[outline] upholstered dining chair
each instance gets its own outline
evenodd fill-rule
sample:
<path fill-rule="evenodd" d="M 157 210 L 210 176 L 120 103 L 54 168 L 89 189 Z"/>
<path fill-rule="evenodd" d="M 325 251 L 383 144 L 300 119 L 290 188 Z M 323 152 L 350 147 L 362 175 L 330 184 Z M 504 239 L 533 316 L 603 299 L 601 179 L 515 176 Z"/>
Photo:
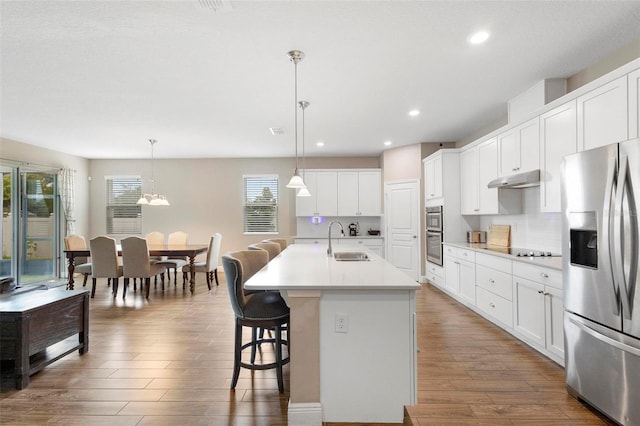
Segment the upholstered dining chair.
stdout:
<path fill-rule="evenodd" d="M 119 277 L 123 276 L 123 267 L 119 262 L 116 244 L 116 240 L 107 236 L 98 236 L 89 241 L 90 252 L 92 260 L 92 287 L 91 298 L 95 297 L 96 283 L 96 278 L 106 278 L 111 280 L 113 297 L 116 297 L 118 287 Z M 126 286 L 123 292 L 123 298 L 126 292 Z"/>
<path fill-rule="evenodd" d="M 235 316 L 234 363 L 234 369 L 230 388 L 234 390 L 239 377 L 240 367 L 252 370 L 262 370 L 275 368 L 276 372 L 279 392 L 284 393 L 283 366 L 289 362 L 289 355 L 283 358 L 283 346 L 288 346 L 288 341 L 282 338 L 282 333 L 289 321 L 289 309 L 279 292 L 275 291 L 256 292 L 245 296 L 244 287 L 246 280 L 265 265 L 268 260 L 268 254 L 263 250 L 248 250 L 229 253 L 222 256 L 222 261 L 228 288 L 230 300 Z M 275 343 L 275 361 L 256 364 L 255 359 L 256 346 L 261 348 L 261 343 Z M 274 337 L 266 338 L 258 336 L 257 329 L 274 329 Z M 242 350 L 251 348 L 251 363 L 242 362 Z M 243 344 L 243 327 L 251 327 L 251 340 Z"/>
<path fill-rule="evenodd" d="M 182 267 L 189 264 L 188 257 L 184 256 L 177 256 L 175 257 L 169 257 L 158 262 L 166 267 L 167 271 L 168 281 L 170 281 L 170 270 L 173 269 L 174 271 L 174 286 L 177 282 L 177 270 Z M 168 234 L 168 246 L 177 245 L 188 245 L 188 234 L 182 231 L 179 231 Z"/>
<path fill-rule="evenodd" d="M 211 283 L 215 277 L 216 286 L 219 285 L 217 269 L 218 269 L 219 255 L 222 237 L 221 233 L 217 233 L 211 236 L 205 262 L 194 262 L 194 266 L 195 272 L 204 272 L 206 275 L 206 280 L 209 291 L 211 289 Z M 188 264 L 182 267 L 183 279 L 183 288 L 185 286 L 191 271 L 190 265 Z"/>
<path fill-rule="evenodd" d="M 71 234 L 71 235 L 64 237 L 65 250 L 84 250 L 88 248 L 84 237 L 80 235 L 75 234 Z M 87 281 L 89 276 L 92 272 L 92 265 L 88 262 L 87 258 L 79 257 L 75 257 L 75 268 L 74 272 L 79 273 L 83 275 L 83 286 L 86 286 Z"/>
<path fill-rule="evenodd" d="M 133 236 L 121 239 L 123 267 L 125 287 L 125 292 L 130 278 L 139 278 L 144 279 L 145 287 L 145 297 L 148 298 L 150 290 L 150 278 L 160 275 L 164 286 L 164 276 L 165 266 L 160 264 L 150 259 L 147 240 L 144 238 Z"/>
<path fill-rule="evenodd" d="M 281 238 L 269 238 L 271 239 L 266 239 L 262 241 L 263 243 L 268 242 L 278 243 L 280 245 L 281 249 L 281 251 L 283 251 L 287 248 L 288 244 L 288 243 L 287 239 Z"/>
<path fill-rule="evenodd" d="M 248 246 L 248 250 L 264 250 L 268 252 L 269 256 L 269 261 L 270 261 L 281 253 L 281 244 L 274 242 L 262 242 L 260 243 L 256 243 Z"/>
<path fill-rule="evenodd" d="M 164 241 L 165 237 L 163 232 L 154 231 L 149 233 L 148 232 L 145 236 L 146 241 L 147 239 L 148 245 L 156 246 L 160 246 L 164 245 Z M 153 260 L 163 260 L 161 256 L 154 256 L 150 258 Z"/>

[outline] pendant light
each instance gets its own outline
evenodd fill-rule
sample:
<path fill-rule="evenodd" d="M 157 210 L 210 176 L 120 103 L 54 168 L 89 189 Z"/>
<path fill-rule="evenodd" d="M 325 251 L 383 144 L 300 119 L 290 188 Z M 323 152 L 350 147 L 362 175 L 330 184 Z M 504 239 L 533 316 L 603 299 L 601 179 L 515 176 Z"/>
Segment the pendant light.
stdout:
<path fill-rule="evenodd" d="M 304 52 L 297 50 L 292 50 L 287 53 L 287 55 L 294 64 L 294 82 L 295 112 L 294 117 L 295 139 L 295 158 L 296 162 L 295 166 L 294 173 L 286 187 L 296 189 L 305 188 L 306 186 L 302 178 L 300 177 L 298 167 L 298 148 L 297 111 L 298 107 L 297 92 L 297 65 L 304 57 Z"/>
<path fill-rule="evenodd" d="M 305 109 L 311 104 L 307 101 L 299 101 L 298 104 L 302 112 L 302 154 L 303 170 L 302 177 L 304 182 L 306 166 L 305 147 Z M 312 195 L 306 186 L 298 190 L 297 197 L 309 197 Z"/>
<path fill-rule="evenodd" d="M 152 186 L 150 194 L 143 194 L 137 202 L 137 204 L 141 205 L 160 206 L 169 206 L 170 204 L 164 195 L 162 195 L 155 193 L 154 165 L 154 146 L 158 141 L 154 139 L 149 139 L 151 146 L 151 184 Z"/>

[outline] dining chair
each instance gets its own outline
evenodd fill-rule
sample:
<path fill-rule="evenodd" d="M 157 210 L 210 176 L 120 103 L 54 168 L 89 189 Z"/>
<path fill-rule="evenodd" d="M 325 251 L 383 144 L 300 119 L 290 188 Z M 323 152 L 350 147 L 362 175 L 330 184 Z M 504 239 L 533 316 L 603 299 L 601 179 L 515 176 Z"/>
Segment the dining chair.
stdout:
<path fill-rule="evenodd" d="M 152 231 L 154 232 L 147 233 L 145 236 L 146 241 L 147 239 L 148 245 L 155 246 L 160 246 L 164 245 L 164 233 L 156 231 Z M 163 260 L 163 256 L 154 256 L 150 258 L 153 260 Z"/>
<path fill-rule="evenodd" d="M 74 272 L 79 273 L 83 275 L 83 287 L 87 285 L 88 276 L 92 274 L 92 265 L 88 261 L 86 257 L 74 257 L 75 267 Z M 80 235 L 76 234 L 71 234 L 71 235 L 64 237 L 65 250 L 86 250 L 87 248 L 86 241 L 84 237 Z"/>
<path fill-rule="evenodd" d="M 257 243 L 248 246 L 248 250 L 264 250 L 268 252 L 269 257 L 269 261 L 270 261 L 281 253 L 281 244 L 274 242 L 261 242 Z"/>
<path fill-rule="evenodd" d="M 284 394 L 283 366 L 289 362 L 289 355 L 283 358 L 283 346 L 288 346 L 288 339 L 282 339 L 282 334 L 289 322 L 290 314 L 289 309 L 278 291 L 265 291 L 246 295 L 244 291 L 244 283 L 268 262 L 268 254 L 263 250 L 248 250 L 229 253 L 222 256 L 222 261 L 228 288 L 228 292 L 235 317 L 234 362 L 234 369 L 230 388 L 234 390 L 238 380 L 241 367 L 253 370 L 262 370 L 275 368 L 276 372 L 279 392 Z M 257 347 L 261 348 L 263 343 L 275 343 L 275 362 L 255 363 L 255 352 Z M 274 330 L 274 337 L 265 338 L 257 332 L 259 328 Z M 251 327 L 251 340 L 243 344 L 243 327 Z M 242 361 L 242 350 L 251 348 L 251 362 L 247 363 Z"/>
<path fill-rule="evenodd" d="M 111 280 L 113 297 L 116 297 L 118 287 L 119 277 L 123 276 L 123 267 L 119 262 L 116 244 L 116 239 L 106 236 L 98 236 L 89 241 L 90 252 L 92 260 L 92 286 L 91 299 L 95 294 L 97 278 L 106 278 Z M 126 292 L 126 284 L 122 294 L 124 299 Z"/>
<path fill-rule="evenodd" d="M 174 285 L 178 284 L 177 283 L 177 269 L 189 264 L 187 256 L 175 256 L 173 257 L 168 257 L 165 259 L 158 261 L 158 263 L 164 265 L 167 270 L 168 281 L 170 281 L 170 270 L 173 269 L 174 271 Z M 168 246 L 176 245 L 174 246 L 188 245 L 188 234 L 182 231 L 179 231 L 168 234 Z M 184 285 L 184 279 L 183 282 Z"/>
<path fill-rule="evenodd" d="M 278 243 L 281 247 L 281 251 L 284 251 L 288 245 L 288 240 L 283 238 L 272 238 L 268 239 L 262 240 L 263 244 L 265 242 L 269 242 Z"/>
<path fill-rule="evenodd" d="M 125 291 L 130 278 L 137 278 L 144 279 L 145 287 L 145 297 L 148 298 L 150 290 L 150 278 L 160 275 L 164 287 L 164 276 L 165 266 L 157 263 L 156 261 L 150 259 L 147 239 L 135 236 L 131 236 L 121 240 L 124 278 L 125 286 Z"/>
<path fill-rule="evenodd" d="M 194 269 L 195 273 L 200 272 L 206 273 L 206 278 L 208 289 L 211 290 L 211 283 L 215 277 L 216 286 L 219 285 L 217 269 L 218 269 L 219 255 L 222 237 L 221 233 L 216 233 L 210 237 L 209 245 L 207 253 L 206 261 L 202 262 L 194 262 Z M 183 279 L 183 288 L 184 288 L 191 272 L 191 268 L 188 264 L 182 267 Z"/>

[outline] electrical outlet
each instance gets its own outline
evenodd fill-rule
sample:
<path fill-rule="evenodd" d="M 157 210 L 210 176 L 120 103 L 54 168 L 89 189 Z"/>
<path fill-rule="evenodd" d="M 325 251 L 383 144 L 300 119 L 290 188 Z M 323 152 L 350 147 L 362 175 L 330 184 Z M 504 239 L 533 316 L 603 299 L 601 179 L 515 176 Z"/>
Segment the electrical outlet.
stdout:
<path fill-rule="evenodd" d="M 345 313 L 336 313 L 335 316 L 335 332 L 338 333 L 347 333 L 348 331 L 348 315 Z"/>

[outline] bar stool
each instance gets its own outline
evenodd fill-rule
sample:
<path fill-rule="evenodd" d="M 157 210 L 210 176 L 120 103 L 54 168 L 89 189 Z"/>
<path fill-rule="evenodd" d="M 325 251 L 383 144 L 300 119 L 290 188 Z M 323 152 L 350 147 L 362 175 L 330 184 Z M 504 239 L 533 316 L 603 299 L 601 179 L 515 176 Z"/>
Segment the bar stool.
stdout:
<path fill-rule="evenodd" d="M 229 253 L 222 256 L 222 261 L 228 288 L 228 292 L 235 317 L 234 370 L 230 389 L 235 389 L 239 377 L 240 367 L 252 370 L 276 369 L 279 393 L 284 393 L 284 384 L 282 367 L 289 362 L 289 355 L 283 358 L 282 346 L 288 345 L 288 341 L 282 339 L 282 332 L 285 326 L 289 321 L 289 309 L 279 292 L 273 291 L 259 292 L 245 295 L 244 284 L 247 279 L 268 262 L 268 253 L 263 250 L 248 250 Z M 255 364 L 255 353 L 256 347 L 260 347 L 264 343 L 275 343 L 275 362 Z M 258 337 L 257 328 L 274 330 L 274 338 L 269 338 Z M 243 327 L 251 327 L 251 341 L 243 343 L 242 336 Z M 242 351 L 247 348 L 251 348 L 251 363 L 242 362 Z"/>

